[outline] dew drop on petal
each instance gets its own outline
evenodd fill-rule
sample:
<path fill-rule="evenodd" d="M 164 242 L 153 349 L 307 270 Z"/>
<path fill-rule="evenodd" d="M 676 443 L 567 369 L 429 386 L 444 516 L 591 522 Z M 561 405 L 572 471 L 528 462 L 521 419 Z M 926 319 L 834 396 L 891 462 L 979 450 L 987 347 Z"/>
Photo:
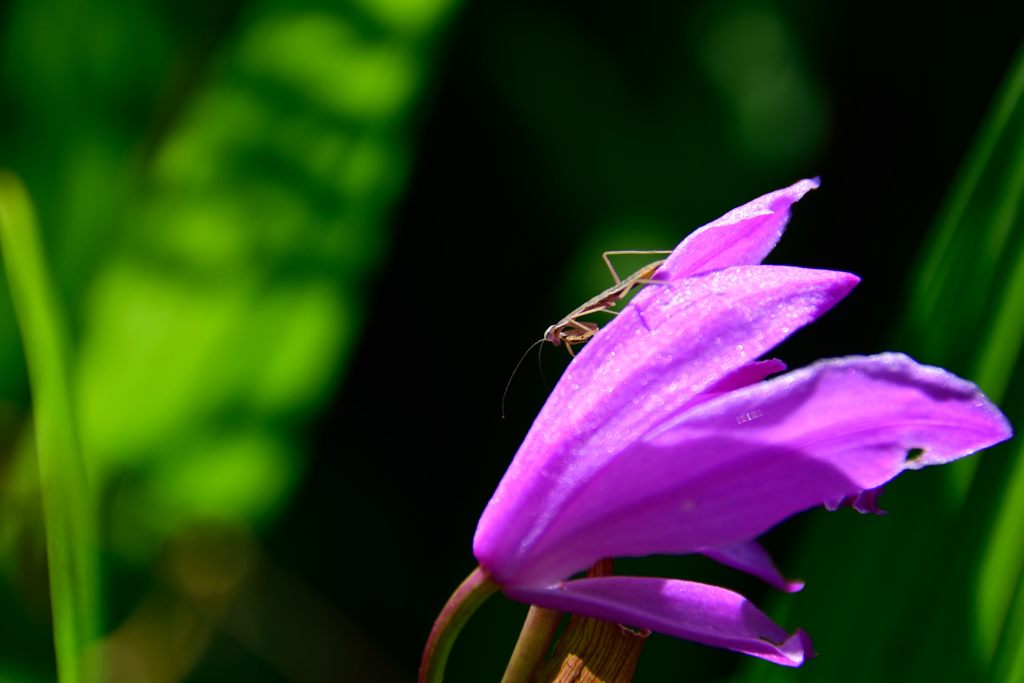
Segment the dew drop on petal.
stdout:
<path fill-rule="evenodd" d="M 755 409 L 755 410 L 744 413 L 736 418 L 738 424 L 743 424 L 755 420 L 763 415 L 763 411 L 759 409 Z"/>

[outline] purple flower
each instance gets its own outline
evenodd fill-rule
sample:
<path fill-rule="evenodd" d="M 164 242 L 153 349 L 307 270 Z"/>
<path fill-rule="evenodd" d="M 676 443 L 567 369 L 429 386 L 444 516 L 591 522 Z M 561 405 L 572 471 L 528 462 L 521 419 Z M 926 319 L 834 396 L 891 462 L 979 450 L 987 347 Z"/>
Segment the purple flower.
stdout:
<path fill-rule="evenodd" d="M 821 316 L 858 284 L 857 276 L 841 272 L 759 264 L 780 238 L 793 203 L 818 184 L 808 179 L 740 207 L 691 235 L 672 253 L 655 277 L 572 361 L 545 404 L 480 519 L 474 541 L 475 558 L 511 598 L 539 606 L 622 623 L 741 652 L 789 666 L 799 666 L 811 652 L 809 640 L 801 630 L 791 636 L 740 595 L 720 587 L 664 578 L 630 577 L 570 578 L 604 557 L 699 553 L 762 578 L 783 590 L 799 590 L 802 584 L 785 581 L 755 538 L 789 516 L 815 506 L 849 502 L 859 509 L 872 509 L 876 490 L 904 470 L 945 463 L 1008 438 L 1012 432 L 1005 418 L 973 384 L 897 353 L 830 359 L 765 381 L 786 367 L 778 360 L 756 360 L 801 327 Z"/>

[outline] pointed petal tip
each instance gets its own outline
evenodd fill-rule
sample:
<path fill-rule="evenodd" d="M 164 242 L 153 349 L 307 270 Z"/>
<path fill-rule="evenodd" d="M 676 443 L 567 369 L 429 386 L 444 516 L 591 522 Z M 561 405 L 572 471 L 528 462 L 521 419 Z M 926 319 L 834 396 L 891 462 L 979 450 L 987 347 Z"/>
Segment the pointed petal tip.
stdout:
<path fill-rule="evenodd" d="M 908 456 L 904 469 L 916 470 L 931 465 L 942 464 L 975 453 L 1007 440 L 1013 436 L 1013 428 L 1005 414 L 985 395 L 977 385 L 942 368 L 921 364 L 905 354 L 897 352 L 890 352 L 868 357 L 893 374 L 902 374 L 926 387 L 937 401 L 954 403 L 958 405 L 964 433 L 971 437 L 961 445 L 960 450 L 949 452 L 945 449 L 932 449 L 916 450 Z"/>
<path fill-rule="evenodd" d="M 805 195 L 811 191 L 819 188 L 821 183 L 819 177 L 812 177 L 799 180 L 788 187 L 776 191 L 767 195 L 763 199 L 768 199 L 767 205 L 775 212 L 783 211 L 788 212 L 793 204 L 801 200 Z"/>
<path fill-rule="evenodd" d="M 684 278 L 731 266 L 759 264 L 774 247 L 783 234 L 791 213 L 790 208 L 806 194 L 820 185 L 819 178 L 802 179 L 787 187 L 770 192 L 739 206 L 693 232 L 682 242 L 666 260 L 659 271 L 658 279 L 671 280 Z"/>
<path fill-rule="evenodd" d="M 759 578 L 775 588 L 788 593 L 799 592 L 804 586 L 804 581 L 787 579 L 776 566 L 769 553 L 757 541 L 748 541 L 729 545 L 704 549 L 700 552 L 707 557 L 720 563 Z"/>
<path fill-rule="evenodd" d="M 813 271 L 814 285 L 814 290 L 809 289 L 817 299 L 815 306 L 817 312 L 815 319 L 829 310 L 846 297 L 861 281 L 860 277 L 854 274 L 843 271 L 820 270 L 810 269 L 800 269 L 804 270 Z M 779 266 L 768 266 L 772 268 L 783 268 Z"/>
<path fill-rule="evenodd" d="M 785 666 L 796 667 L 802 666 L 808 660 L 815 656 L 813 644 L 808 634 L 803 629 L 799 629 L 783 643 L 776 645 L 780 656 L 766 659 Z"/>
<path fill-rule="evenodd" d="M 841 275 L 840 281 L 844 283 L 850 290 L 861 282 L 861 278 L 855 274 L 843 271 L 835 271 Z"/>
<path fill-rule="evenodd" d="M 942 368 L 922 364 L 905 354 L 897 352 L 887 352 L 870 356 L 855 356 L 819 361 L 804 371 L 826 370 L 867 377 L 897 392 L 901 387 L 914 388 L 918 395 L 918 403 L 928 404 L 932 413 L 941 413 L 948 423 L 958 425 L 956 430 L 937 439 L 927 447 L 923 443 L 907 445 L 912 449 L 903 465 L 903 469 L 917 470 L 927 466 L 942 464 L 976 453 L 1008 439 L 1013 435 L 1012 427 L 1004 414 L 975 384 Z M 849 494 L 855 508 L 862 512 L 881 513 L 875 502 L 880 491 L 857 491 Z"/>
<path fill-rule="evenodd" d="M 814 176 L 812 177 L 803 179 L 798 181 L 788 188 L 788 191 L 797 196 L 797 200 L 808 192 L 820 188 L 821 184 L 821 180 L 820 176 Z"/>
<path fill-rule="evenodd" d="M 783 588 L 784 592 L 790 593 L 794 593 L 802 591 L 806 584 L 802 579 L 788 579 L 785 583 Z"/>
<path fill-rule="evenodd" d="M 837 299 L 845 298 L 854 288 L 858 286 L 861 281 L 860 277 L 854 274 L 841 271 L 837 271 L 838 275 L 836 281 Z"/>
<path fill-rule="evenodd" d="M 775 588 L 789 594 L 800 592 L 805 588 L 805 581 L 801 579 L 790 579 L 780 576 L 780 581 L 768 581 L 769 585 Z"/>

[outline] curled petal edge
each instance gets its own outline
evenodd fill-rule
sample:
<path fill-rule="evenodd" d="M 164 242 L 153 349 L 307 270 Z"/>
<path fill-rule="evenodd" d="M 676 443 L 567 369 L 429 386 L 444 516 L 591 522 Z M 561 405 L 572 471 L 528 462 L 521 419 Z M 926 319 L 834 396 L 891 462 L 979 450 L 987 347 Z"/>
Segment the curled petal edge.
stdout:
<path fill-rule="evenodd" d="M 790 635 L 740 594 L 716 586 L 671 579 L 620 576 L 577 579 L 544 588 L 520 588 L 505 586 L 502 590 L 512 599 L 546 608 L 614 622 L 753 656 L 784 666 L 797 667 L 813 655 L 813 648 L 808 635 L 801 629 Z"/>
<path fill-rule="evenodd" d="M 719 547 L 702 549 L 701 554 L 719 563 L 749 574 L 784 592 L 792 593 L 802 590 L 805 585 L 803 581 L 786 579 L 776 566 L 768 552 L 756 541 L 749 541 Z"/>
<path fill-rule="evenodd" d="M 730 392 L 765 380 L 768 376 L 784 372 L 787 368 L 785 363 L 777 359 L 768 359 L 761 361 L 753 361 L 737 368 L 695 397 L 685 406 L 684 410 L 688 410 L 698 405 Z"/>
<path fill-rule="evenodd" d="M 839 500 L 825 501 L 825 507 L 830 511 L 834 511 L 842 507 L 849 507 L 862 514 L 870 514 L 882 516 L 888 513 L 879 506 L 879 499 L 884 490 L 884 486 L 874 488 L 865 490 L 855 494 L 847 496 Z"/>

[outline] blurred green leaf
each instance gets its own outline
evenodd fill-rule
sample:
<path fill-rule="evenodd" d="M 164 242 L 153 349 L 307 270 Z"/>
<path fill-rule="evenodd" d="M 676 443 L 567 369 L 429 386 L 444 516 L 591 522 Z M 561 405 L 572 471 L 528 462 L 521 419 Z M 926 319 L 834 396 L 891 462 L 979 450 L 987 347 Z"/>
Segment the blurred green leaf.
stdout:
<path fill-rule="evenodd" d="M 363 313 L 363 287 L 387 245 L 386 221 L 409 164 L 407 129 L 427 73 L 429 40 L 448 7 L 437 3 L 433 21 L 417 33 L 377 23 L 371 30 L 348 9 L 317 5 L 284 6 L 259 2 L 249 8 L 155 154 L 119 231 L 122 238 L 101 260 L 84 309 L 79 382 L 85 441 L 104 482 L 123 475 L 141 484 L 129 496 L 135 506 L 160 513 L 117 517 L 118 523 L 146 525 L 159 536 L 197 519 L 224 516 L 257 522 L 282 503 L 302 472 L 301 452 L 288 438 L 330 392 L 352 347 Z M 114 538 L 132 538 L 131 531 L 120 530 Z"/>
<path fill-rule="evenodd" d="M 200 522 L 233 528 L 262 524 L 274 518 L 302 473 L 295 456 L 296 445 L 268 429 L 252 428 L 247 432 L 239 430 L 210 435 L 197 434 L 184 441 L 176 441 L 154 455 L 152 462 L 112 486 L 109 504 L 112 542 L 123 556 L 136 561 L 146 561 L 159 551 L 165 539 Z"/>
<path fill-rule="evenodd" d="M 302 432 L 336 386 L 360 333 L 370 280 L 389 247 L 391 212 L 407 178 L 419 101 L 431 74 L 436 41 L 454 7 L 453 0 L 366 2 L 137 3 L 107 0 L 86 7 L 61 0 L 10 2 L 0 71 L 10 125 L 0 131 L 7 162 L 24 175 L 39 200 L 47 245 L 52 245 L 60 294 L 71 304 L 74 380 L 85 456 L 101 497 L 109 550 L 119 563 L 148 568 L 173 536 L 205 523 L 260 527 L 276 517 L 306 470 Z M 18 513 L 0 518 L 0 542 L 7 551 L 26 546 L 38 527 L 33 505 L 39 491 L 25 462 L 33 449 L 22 447 L 0 479 L 4 510 Z M 2 440 L 17 443 L 17 425 L 25 389 L 19 347 L 6 297 L 0 297 L 0 379 Z M 3 565 L 13 580 L 24 580 L 13 558 Z"/>

